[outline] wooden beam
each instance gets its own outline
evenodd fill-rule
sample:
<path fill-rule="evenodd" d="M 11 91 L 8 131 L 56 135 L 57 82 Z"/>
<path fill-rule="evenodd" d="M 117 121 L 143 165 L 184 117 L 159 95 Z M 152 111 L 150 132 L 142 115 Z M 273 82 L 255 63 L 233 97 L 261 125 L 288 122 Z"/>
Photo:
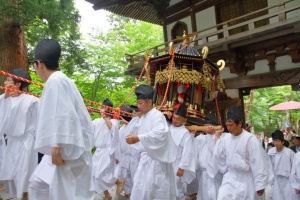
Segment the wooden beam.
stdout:
<path fill-rule="evenodd" d="M 294 69 L 284 70 L 270 73 L 266 73 L 257 75 L 254 75 L 236 78 L 228 79 L 224 80 L 225 87 L 228 89 L 252 88 L 258 88 L 275 86 L 300 84 L 300 64 L 299 62 L 299 67 Z"/>
<path fill-rule="evenodd" d="M 172 6 L 167 8 L 166 11 L 166 24 L 169 24 L 177 21 L 190 15 L 189 10 L 189 1 L 185 0 Z M 195 13 L 199 12 L 217 4 L 218 4 L 223 2 L 227 0 L 208 0 L 210 1 L 205 1 L 201 3 L 201 2 L 197 4 L 195 2 L 194 11 Z"/>
<path fill-rule="evenodd" d="M 218 101 L 218 106 L 219 110 L 224 110 L 228 108 L 233 105 L 240 106 L 242 105 L 241 100 L 242 99 L 232 99 L 230 100 Z M 215 101 L 211 102 L 205 102 L 205 110 L 213 113 L 217 111 L 216 109 L 216 105 Z"/>

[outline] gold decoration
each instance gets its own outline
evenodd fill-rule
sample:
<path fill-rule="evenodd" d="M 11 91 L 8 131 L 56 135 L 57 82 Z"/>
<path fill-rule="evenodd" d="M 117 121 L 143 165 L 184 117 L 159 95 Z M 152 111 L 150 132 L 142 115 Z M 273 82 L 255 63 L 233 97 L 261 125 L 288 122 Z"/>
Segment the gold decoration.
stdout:
<path fill-rule="evenodd" d="M 220 59 L 217 63 L 218 66 L 220 66 L 219 69 L 220 72 L 225 66 L 225 61 L 221 59 L 221 61 Z"/>
<path fill-rule="evenodd" d="M 219 75 L 218 75 L 216 80 L 217 82 L 217 86 L 220 92 L 223 92 L 225 88 L 225 85 L 223 81 L 221 76 Z"/>
<path fill-rule="evenodd" d="M 193 40 L 197 35 L 197 33 L 193 33 L 186 35 L 186 31 L 184 29 L 183 34 L 183 36 L 176 36 L 177 41 L 178 40 L 181 40 L 185 43 L 190 43 L 191 38 L 193 37 Z"/>
<path fill-rule="evenodd" d="M 147 66 L 145 68 L 145 81 L 147 85 L 150 85 L 151 84 L 150 71 L 150 67 L 148 63 Z M 146 60 L 147 60 L 151 57 L 152 53 L 151 50 L 146 50 L 144 54 L 145 61 Z"/>
<path fill-rule="evenodd" d="M 189 83 L 193 83 L 198 84 L 203 82 L 203 74 L 195 70 L 190 71 L 186 69 L 178 69 L 174 68 L 173 71 L 173 81 L 175 82 L 179 82 L 184 84 Z M 155 79 L 156 77 L 155 83 L 163 84 L 167 82 L 168 81 L 169 71 L 167 68 L 162 71 L 157 71 L 156 74 Z"/>
<path fill-rule="evenodd" d="M 175 43 L 171 42 L 169 44 L 169 54 L 172 55 L 174 54 L 174 44 Z"/>
<path fill-rule="evenodd" d="M 202 53 L 201 51 L 203 59 L 206 59 L 208 54 L 208 47 L 206 46 L 205 45 L 202 49 Z"/>

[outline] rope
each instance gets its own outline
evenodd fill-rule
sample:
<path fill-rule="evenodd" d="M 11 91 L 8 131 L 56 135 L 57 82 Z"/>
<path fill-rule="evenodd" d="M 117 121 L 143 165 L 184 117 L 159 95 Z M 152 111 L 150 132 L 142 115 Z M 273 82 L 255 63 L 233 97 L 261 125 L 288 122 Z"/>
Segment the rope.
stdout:
<path fill-rule="evenodd" d="M 215 83 L 214 78 L 211 78 L 212 82 L 212 91 L 214 95 L 215 99 L 216 108 L 218 120 L 220 125 L 223 126 L 222 123 L 220 112 L 218 104 L 218 102 L 215 92 L 216 92 L 215 87 Z"/>
<path fill-rule="evenodd" d="M 31 81 L 15 75 L 5 72 L 1 70 L 0 69 L 0 74 L 2 74 L 8 77 L 12 77 L 11 78 L 19 80 L 25 82 L 35 85 L 41 88 L 45 87 L 42 85 L 42 84 Z"/>
<path fill-rule="evenodd" d="M 109 108 L 115 111 L 115 113 L 119 112 L 117 111 L 118 109 L 120 113 L 121 112 L 130 116 L 133 114 L 119 109 L 117 108 L 113 108 L 102 104 L 97 102 L 92 101 L 87 99 L 83 99 L 84 101 L 85 102 L 95 105 L 101 106 L 107 108 Z M 40 96 L 35 94 L 23 91 L 13 89 L 13 88 L 6 87 L 0 86 L 0 89 L 5 90 L 12 91 L 10 92 L 15 92 L 21 94 L 25 94 L 34 96 L 38 98 L 40 98 Z"/>
<path fill-rule="evenodd" d="M 0 89 L 5 90 L 12 91 L 10 92 L 15 92 L 21 94 L 26 94 L 34 96 L 38 98 L 41 96 L 37 95 L 27 92 L 13 89 L 13 88 L 6 87 L 0 86 Z"/>
<path fill-rule="evenodd" d="M 128 99 L 132 94 L 135 90 L 144 72 L 146 67 L 147 67 L 149 60 L 149 58 L 145 61 L 144 66 L 140 74 L 138 79 L 135 84 L 135 85 L 131 90 L 130 92 L 124 100 L 120 103 L 118 107 L 122 106 Z"/>
<path fill-rule="evenodd" d="M 15 75 L 5 72 L 1 70 L 0 69 L 0 74 L 2 74 L 8 77 L 10 77 L 14 79 L 16 79 L 20 81 L 26 82 L 37 86 L 41 88 L 45 87 L 42 84 L 35 82 L 32 81 Z M 0 86 L 0 89 L 4 90 L 8 90 L 14 92 L 16 92 L 22 94 L 22 93 L 34 96 L 39 98 L 40 96 L 35 94 L 18 90 L 17 90 L 7 87 Z M 92 101 L 87 99 L 83 99 L 85 103 L 86 102 L 95 105 L 102 106 L 108 108 L 110 108 L 115 111 L 116 110 L 119 108 L 113 108 L 102 104 L 97 102 Z M 120 112 L 131 115 L 131 113 L 124 111 L 120 110 Z"/>
<path fill-rule="evenodd" d="M 107 112 L 104 112 L 106 116 L 107 115 L 112 116 L 114 120 L 115 119 L 120 119 L 126 124 L 130 123 L 129 122 L 125 120 L 122 116 L 118 116 L 118 118 L 115 118 L 115 114 Z M 91 107 L 87 107 L 87 109 L 89 112 L 93 112 L 101 114 L 101 111 L 98 109 L 93 108 Z M 132 117 L 131 115 L 130 117 Z"/>
<path fill-rule="evenodd" d="M 174 58 L 174 56 L 175 58 L 174 53 L 172 53 L 171 57 L 172 55 L 170 67 L 170 71 L 168 80 L 167 85 L 163 99 L 158 109 L 158 110 L 162 110 L 161 109 L 165 101 L 167 94 L 167 93 L 169 89 L 170 84 L 173 73 Z"/>
<path fill-rule="evenodd" d="M 173 76 L 173 68 L 174 64 L 175 52 L 177 53 L 178 52 L 184 49 L 189 45 L 185 44 L 184 45 L 181 49 L 175 50 L 177 51 L 172 51 L 171 58 L 170 70 L 169 68 L 170 71 L 168 79 L 167 85 L 163 99 L 160 106 L 159 106 L 158 110 L 162 110 L 161 109 L 165 101 L 167 94 L 167 93 L 169 89 L 170 84 L 172 76 Z"/>

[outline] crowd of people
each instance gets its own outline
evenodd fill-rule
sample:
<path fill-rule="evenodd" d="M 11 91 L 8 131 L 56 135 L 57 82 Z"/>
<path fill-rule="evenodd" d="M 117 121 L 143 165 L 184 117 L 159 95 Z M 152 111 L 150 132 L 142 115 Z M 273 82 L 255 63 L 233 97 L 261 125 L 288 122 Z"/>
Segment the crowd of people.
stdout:
<path fill-rule="evenodd" d="M 103 193 L 105 200 L 113 199 L 108 189 L 116 185 L 117 196 L 124 192 L 125 199 L 138 200 L 248 200 L 263 199 L 267 185 L 272 185 L 272 200 L 293 200 L 300 199 L 300 170 L 299 135 L 294 138 L 295 147 L 289 148 L 285 146 L 285 134 L 278 129 L 272 134 L 273 146 L 269 145 L 266 152 L 256 136 L 243 129 L 243 112 L 236 106 L 229 107 L 226 119 L 227 132 L 213 129 L 218 123 L 214 114 L 207 114 L 205 119 L 206 131 L 200 134 L 188 131 L 185 126 L 188 106 L 181 104 L 173 113 L 165 115 L 153 106 L 154 89 L 147 85 L 139 85 L 135 90 L 137 106 L 123 105 L 119 116 L 112 115 L 113 102 L 108 98 L 104 100 L 100 113 L 101 117 L 92 120 L 81 95 L 73 81 L 59 70 L 59 61 L 61 54 L 61 48 L 58 42 L 52 39 L 46 39 L 39 42 L 35 48 L 34 67 L 37 74 L 45 83 L 41 99 L 15 90 L 25 91 L 29 83 L 9 77 L 5 81 L 5 86 L 9 88 L 0 97 L 0 134 L 7 137 L 2 138 L 0 178 L 3 182 L 7 192 L 13 197 L 32 200 L 93 200 L 95 193 Z M 15 68 L 9 73 L 30 80 L 29 74 L 21 68 Z M 92 155 L 91 147 L 96 147 Z"/>

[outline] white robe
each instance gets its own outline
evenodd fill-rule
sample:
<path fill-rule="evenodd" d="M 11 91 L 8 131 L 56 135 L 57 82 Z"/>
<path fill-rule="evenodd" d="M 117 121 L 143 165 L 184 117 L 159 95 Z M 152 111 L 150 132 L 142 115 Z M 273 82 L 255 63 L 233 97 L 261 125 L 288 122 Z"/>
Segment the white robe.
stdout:
<path fill-rule="evenodd" d="M 119 144 L 119 120 L 114 119 L 110 119 L 113 128 L 109 129 L 104 119 L 100 118 L 93 121 L 94 129 L 93 140 L 93 144 L 96 148 L 93 157 L 93 177 L 95 186 L 95 190 L 100 193 L 112 187 L 115 183 L 116 179 L 114 175 L 115 165 L 115 155 L 117 148 Z"/>
<path fill-rule="evenodd" d="M 216 136 L 208 134 L 206 135 L 200 135 L 196 137 L 195 141 L 197 156 L 197 167 L 199 171 L 198 177 L 199 181 L 199 186 L 198 191 L 197 200 L 216 200 L 218 195 L 218 191 L 221 184 L 223 175 L 218 169 L 213 158 L 214 145 L 214 141 L 215 137 Z"/>
<path fill-rule="evenodd" d="M 94 191 L 92 181 L 92 165 L 90 137 L 93 131 L 92 123 L 81 95 L 73 81 L 60 71 L 56 71 L 51 74 L 44 86 L 40 104 L 40 110 L 36 136 L 35 149 L 45 155 L 31 177 L 29 188 L 29 199 L 33 200 L 37 199 L 41 199 L 39 186 L 44 186 L 45 192 L 48 199 L 58 200 L 59 199 L 85 200 L 94 199 Z M 65 160 L 65 164 L 61 165 L 52 165 L 51 151 L 53 146 L 57 146 L 61 148 L 61 157 Z"/>
<path fill-rule="evenodd" d="M 168 199 L 172 200 L 176 198 L 176 194 L 175 177 L 173 171 L 173 167 L 172 163 L 174 160 L 172 149 L 172 140 L 166 120 L 163 114 L 159 111 L 153 108 L 139 120 L 138 129 L 138 136 L 140 141 L 134 145 L 141 153 L 139 165 L 135 174 L 133 187 L 130 199 L 133 200 L 157 200 Z"/>
<path fill-rule="evenodd" d="M 130 145 L 126 142 L 125 137 L 129 134 L 136 134 L 137 136 L 137 128 L 136 126 L 139 120 L 139 117 L 133 117 L 129 123 L 129 124 L 122 126 L 119 131 L 120 139 L 120 150 L 122 155 L 119 164 L 120 168 L 119 177 L 124 179 L 125 180 L 124 187 L 125 194 L 130 194 L 133 186 L 133 181 L 135 172 L 138 166 L 140 157 L 140 152 L 135 149 Z"/>
<path fill-rule="evenodd" d="M 222 183 L 219 189 L 218 200 L 224 200 L 228 199 L 233 200 L 252 200 L 259 199 L 257 191 L 265 189 L 268 183 L 268 179 L 267 158 L 263 150 L 261 145 L 255 136 L 244 130 L 238 137 L 230 134 L 226 134 L 218 140 L 214 149 L 214 156 L 216 164 L 221 172 L 225 173 L 222 180 Z"/>
<path fill-rule="evenodd" d="M 190 183 L 186 185 L 185 191 L 185 195 L 192 195 L 197 193 L 198 191 L 199 183 L 198 179 L 199 175 L 199 170 L 197 168 L 197 150 L 196 139 L 198 136 L 196 137 L 194 133 L 190 132 L 190 133 L 192 137 L 192 143 L 194 150 L 195 153 L 194 154 L 195 166 L 196 178 Z"/>
<path fill-rule="evenodd" d="M 277 152 L 277 151 L 276 147 L 272 147 L 268 152 L 269 157 L 270 179 L 269 177 L 270 184 L 272 187 L 272 200 L 296 200 L 295 196 L 296 196 L 294 189 L 293 190 L 290 182 L 289 179 L 291 173 L 294 156 L 295 153 L 290 149 L 285 147 L 283 149 L 281 152 Z"/>
<path fill-rule="evenodd" d="M 176 177 L 177 195 L 177 199 L 185 199 L 185 195 L 184 194 L 186 186 L 192 182 L 196 177 L 195 168 L 195 160 L 194 151 L 193 140 L 192 136 L 189 132 L 185 127 L 184 125 L 183 125 L 179 127 L 175 127 L 171 124 L 170 129 L 171 134 L 174 144 L 174 152 L 175 162 L 173 163 L 174 173 L 175 177 Z M 179 168 L 184 170 L 184 174 L 180 177 L 176 176 L 177 170 L 179 169 Z"/>
<path fill-rule="evenodd" d="M 300 166 L 299 168 L 300 164 L 300 152 L 299 152 L 295 154 L 294 158 L 291 172 L 290 177 L 291 186 L 292 186 L 294 190 L 292 191 L 294 194 L 296 189 L 300 190 Z M 300 194 L 295 194 L 297 200 L 300 200 Z"/>
<path fill-rule="evenodd" d="M 0 132 L 0 174 L 1 172 L 3 157 L 6 147 L 4 136 L 4 134 L 3 136 Z M 4 99 L 4 94 L 0 95 L 0 106 L 3 103 Z M 0 119 L 0 130 L 2 126 L 2 122 L 5 120 L 1 118 Z M 1 117 L 1 113 L 0 115 Z"/>
<path fill-rule="evenodd" d="M 1 138 L 5 132 L 7 140 L 7 145 L 5 153 L 3 156 L 3 164 L 1 168 L 0 179 L 4 181 L 8 193 L 12 196 L 22 197 L 23 192 L 27 192 L 30 177 L 32 173 L 37 165 L 37 152 L 34 151 L 35 132 L 37 117 L 37 113 L 38 99 L 32 95 L 22 94 L 17 97 L 9 97 L 1 101 L 0 106 L 0 118 L 2 122 L 0 126 Z"/>

